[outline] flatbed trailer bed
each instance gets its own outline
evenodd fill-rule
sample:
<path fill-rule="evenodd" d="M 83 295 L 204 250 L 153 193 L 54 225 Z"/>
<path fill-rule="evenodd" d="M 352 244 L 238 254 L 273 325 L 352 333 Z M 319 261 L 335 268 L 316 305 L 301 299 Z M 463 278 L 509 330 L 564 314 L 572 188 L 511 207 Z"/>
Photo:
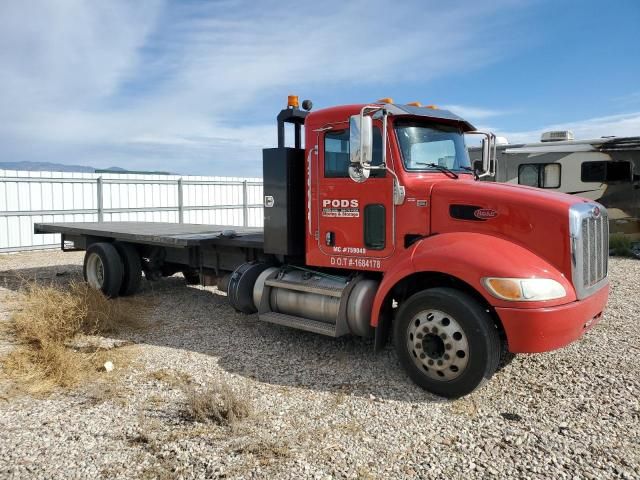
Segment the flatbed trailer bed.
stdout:
<path fill-rule="evenodd" d="M 35 223 L 34 232 L 38 234 L 61 233 L 61 249 L 66 250 L 86 250 L 92 243 L 103 242 L 122 242 L 134 246 L 143 257 L 149 259 L 158 258 L 171 269 L 178 271 L 186 268 L 204 273 L 208 269 L 212 275 L 218 275 L 235 270 L 238 266 L 245 262 L 264 259 L 264 234 L 262 228 L 215 225 L 187 224 L 151 222 L 71 222 L 67 223 Z"/>
<path fill-rule="evenodd" d="M 187 247 L 207 245 L 230 245 L 257 248 L 263 248 L 263 230 L 259 228 L 213 225 L 142 222 L 74 222 L 72 223 L 36 223 L 34 227 L 35 233 L 59 233 L 65 236 L 86 235 L 101 237 L 107 237 L 122 241 L 160 246 L 179 247 Z M 233 232 L 233 237 L 225 236 L 222 232 Z"/>

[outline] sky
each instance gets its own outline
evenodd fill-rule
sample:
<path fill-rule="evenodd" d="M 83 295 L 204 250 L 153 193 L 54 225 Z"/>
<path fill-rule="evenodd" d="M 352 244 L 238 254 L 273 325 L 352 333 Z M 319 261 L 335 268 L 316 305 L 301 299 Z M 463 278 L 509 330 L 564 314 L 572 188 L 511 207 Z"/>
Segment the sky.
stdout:
<path fill-rule="evenodd" d="M 169 0 L 7 0 L 0 3 L 0 161 L 41 161 L 200 175 L 261 176 L 261 149 L 276 143 L 275 117 L 291 93 L 313 100 L 314 109 L 340 104 L 368 102 L 391 96 L 398 103 L 416 101 L 448 108 L 471 121 L 477 128 L 490 129 L 513 143 L 538 140 L 543 130 L 572 129 L 577 139 L 612 135 L 640 135 L 640 0 L 493 0 L 489 2 L 421 0 L 396 2 L 373 0 L 307 2 L 303 1 Z"/>

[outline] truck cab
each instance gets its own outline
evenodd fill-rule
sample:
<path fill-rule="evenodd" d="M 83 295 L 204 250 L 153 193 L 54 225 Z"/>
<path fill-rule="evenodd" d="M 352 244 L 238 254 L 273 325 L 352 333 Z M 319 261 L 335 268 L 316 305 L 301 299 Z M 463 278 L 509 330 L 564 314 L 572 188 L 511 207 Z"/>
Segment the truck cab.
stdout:
<path fill-rule="evenodd" d="M 559 348 L 577 339 L 600 319 L 608 296 L 607 266 L 608 232 L 606 211 L 601 205 L 577 197 L 518 186 L 478 182 L 479 177 L 490 175 L 495 163 L 495 135 L 477 131 L 470 123 L 446 110 L 414 104 L 400 105 L 386 99 L 375 103 L 337 106 L 303 114 L 305 147 L 272 149 L 298 153 L 296 165 L 304 167 L 289 177 L 287 185 L 303 187 L 304 193 L 291 194 L 289 223 L 299 235 L 304 231 L 304 252 L 299 236 L 287 251 L 287 241 L 278 243 L 281 262 L 293 265 L 298 261 L 321 276 L 307 275 L 310 286 L 325 274 L 348 279 L 368 278 L 371 287 L 357 307 L 362 314 L 342 331 L 373 337 L 378 350 L 392 336 L 400 359 L 415 382 L 434 393 L 450 397 L 466 394 L 492 375 L 499 363 L 512 354 L 540 352 Z M 473 171 L 465 144 L 465 135 L 483 135 L 482 170 Z M 323 320 L 340 315 L 338 305 L 326 318 L 299 307 L 306 300 L 300 295 L 293 301 L 281 303 L 280 312 Z M 268 242 L 271 209 L 281 203 L 265 172 L 265 246 Z M 270 171 L 272 158 L 265 156 L 264 169 Z M 295 284 L 306 281 L 294 276 L 289 279 Z M 257 281 L 256 289 L 265 288 L 265 282 Z M 321 301 L 312 308 L 322 312 Z M 286 119 L 286 109 L 278 118 Z"/>

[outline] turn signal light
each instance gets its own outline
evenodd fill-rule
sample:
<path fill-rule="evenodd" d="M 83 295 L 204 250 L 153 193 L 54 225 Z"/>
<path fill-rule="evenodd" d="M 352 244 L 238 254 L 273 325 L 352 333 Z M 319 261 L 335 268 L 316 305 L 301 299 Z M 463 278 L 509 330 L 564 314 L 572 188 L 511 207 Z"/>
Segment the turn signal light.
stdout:
<path fill-rule="evenodd" d="M 519 300 L 522 296 L 521 289 L 519 283 L 511 279 L 493 278 L 489 278 L 484 281 L 490 291 L 500 298 L 507 300 Z"/>
<path fill-rule="evenodd" d="M 299 97 L 296 95 L 288 95 L 288 99 L 287 106 L 290 108 L 298 108 L 299 106 Z"/>
<path fill-rule="evenodd" d="M 389 97 L 385 97 L 385 98 L 378 99 L 376 103 L 386 103 L 393 104 L 393 98 Z"/>
<path fill-rule="evenodd" d="M 406 105 L 410 106 L 420 107 L 423 105 L 420 102 L 416 101 L 415 102 L 411 102 Z"/>
<path fill-rule="evenodd" d="M 566 292 L 563 286 L 558 282 L 552 279 L 498 278 L 493 277 L 483 278 L 483 283 L 486 289 L 494 296 L 501 299 L 511 301 L 540 301 L 551 300 L 566 297 Z"/>

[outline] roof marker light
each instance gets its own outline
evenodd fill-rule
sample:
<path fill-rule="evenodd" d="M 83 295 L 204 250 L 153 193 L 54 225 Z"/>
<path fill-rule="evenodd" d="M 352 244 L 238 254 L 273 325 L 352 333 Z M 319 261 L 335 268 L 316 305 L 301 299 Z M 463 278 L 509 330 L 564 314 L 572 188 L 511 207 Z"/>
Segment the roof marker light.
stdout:
<path fill-rule="evenodd" d="M 299 106 L 299 97 L 296 95 L 288 95 L 288 98 L 287 107 L 297 109 Z"/>
<path fill-rule="evenodd" d="M 412 102 L 411 102 L 406 105 L 410 106 L 420 107 L 423 105 L 420 102 L 416 101 Z"/>
<path fill-rule="evenodd" d="M 425 108 L 430 109 L 435 109 L 433 110 L 440 109 L 435 105 L 429 105 L 425 106 Z"/>
<path fill-rule="evenodd" d="M 376 103 L 384 103 L 393 104 L 393 98 L 389 97 L 385 97 L 385 98 L 378 99 Z"/>

